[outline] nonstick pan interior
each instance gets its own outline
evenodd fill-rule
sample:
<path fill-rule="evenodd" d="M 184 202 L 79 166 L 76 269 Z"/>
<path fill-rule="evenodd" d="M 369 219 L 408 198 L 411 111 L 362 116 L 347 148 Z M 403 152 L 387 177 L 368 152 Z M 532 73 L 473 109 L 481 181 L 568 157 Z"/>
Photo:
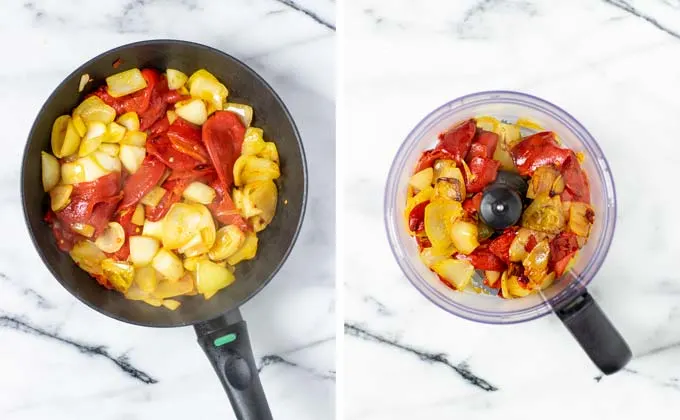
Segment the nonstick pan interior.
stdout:
<path fill-rule="evenodd" d="M 141 325 L 163 327 L 188 325 L 214 318 L 241 305 L 268 283 L 286 259 L 295 241 L 303 218 L 306 198 L 306 167 L 303 150 L 299 135 L 292 119 L 281 100 L 264 80 L 242 63 L 229 55 L 203 45 L 171 40 L 141 42 L 120 47 L 94 58 L 69 75 L 55 90 L 41 109 L 30 132 L 24 155 L 21 184 L 24 213 L 31 236 L 42 259 L 60 283 L 83 302 L 104 314 L 125 322 Z M 109 75 L 135 67 L 153 67 L 162 71 L 168 68 L 176 68 L 188 74 L 203 67 L 211 72 L 228 87 L 230 101 L 249 104 L 254 110 L 253 125 L 264 129 L 265 138 L 276 143 L 280 155 L 282 176 L 277 182 L 279 193 L 276 216 L 269 227 L 258 234 L 259 242 L 257 258 L 238 264 L 235 274 L 237 281 L 207 301 L 198 296 L 180 298 L 182 305 L 175 311 L 152 307 L 144 303 L 124 299 L 120 293 L 106 290 L 72 261 L 69 255 L 59 250 L 49 227 L 43 220 L 48 204 L 48 199 L 42 188 L 40 151 L 50 150 L 50 135 L 53 122 L 58 116 L 69 113 L 80 101 Z M 93 80 L 82 93 L 78 93 L 80 76 L 87 73 Z M 114 69 L 112 65 L 118 60 L 119 66 Z"/>

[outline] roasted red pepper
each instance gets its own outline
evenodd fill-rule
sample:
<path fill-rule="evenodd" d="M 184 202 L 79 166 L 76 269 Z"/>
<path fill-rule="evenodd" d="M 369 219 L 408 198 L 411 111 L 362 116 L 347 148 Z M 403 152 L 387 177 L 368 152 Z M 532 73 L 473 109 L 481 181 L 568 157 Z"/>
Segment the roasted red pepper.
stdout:
<path fill-rule="evenodd" d="M 204 183 L 208 183 L 215 178 L 215 171 L 208 167 L 189 171 L 178 171 L 174 170 L 168 178 L 161 186 L 167 191 L 159 203 L 155 206 L 146 206 L 145 217 L 151 221 L 157 221 L 163 218 L 173 204 L 179 202 L 182 196 L 184 189 L 190 184 L 195 181 L 199 181 Z"/>
<path fill-rule="evenodd" d="M 465 159 L 467 155 L 476 132 L 476 123 L 474 119 L 470 119 L 455 127 L 454 127 L 439 135 L 439 142 L 436 149 L 442 149 L 452 154 L 455 160 L 459 162 Z"/>
<path fill-rule="evenodd" d="M 471 180 L 466 179 L 466 191 L 469 193 L 475 193 L 480 192 L 488 185 L 496 179 L 500 162 L 495 160 L 481 157 L 473 157 L 468 164 L 471 172 L 473 176 Z"/>
<path fill-rule="evenodd" d="M 180 101 L 189 99 L 192 97 L 189 95 L 183 95 L 176 90 L 168 90 L 164 95 L 163 100 L 168 104 L 174 104 Z"/>
<path fill-rule="evenodd" d="M 165 95 L 168 90 L 167 81 L 163 75 L 154 86 L 151 95 L 148 108 L 139 114 L 140 124 L 140 130 L 145 131 L 151 127 L 155 123 L 166 115 L 167 105 L 165 99 Z"/>
<path fill-rule="evenodd" d="M 241 148 L 245 133 L 245 128 L 240 119 L 236 114 L 226 111 L 217 111 L 202 125 L 202 139 L 220 181 L 226 187 L 230 187 L 233 182 L 233 165 L 237 158 L 241 153 Z"/>
<path fill-rule="evenodd" d="M 535 236 L 531 234 L 525 246 L 525 251 L 527 252 L 531 252 L 537 244 L 537 240 Z"/>
<path fill-rule="evenodd" d="M 492 240 L 489 244 L 489 250 L 495 255 L 503 261 L 509 264 L 510 260 L 509 251 L 512 243 L 515 238 L 516 234 L 516 230 L 512 228 L 508 228 L 499 236 Z"/>
<path fill-rule="evenodd" d="M 176 150 L 189 156 L 202 163 L 206 163 L 210 162 L 210 157 L 206 149 L 201 140 L 201 128 L 178 117 L 169 127 L 167 131 L 167 136 L 171 143 L 172 147 Z"/>
<path fill-rule="evenodd" d="M 565 189 L 561 196 L 562 201 L 572 201 L 590 203 L 590 196 L 589 185 L 587 177 L 580 165 L 576 156 L 572 153 L 566 160 L 563 165 L 561 171 L 565 185 Z"/>
<path fill-rule="evenodd" d="M 415 172 L 418 172 L 425 169 L 432 167 L 436 161 L 442 159 L 451 160 L 455 160 L 455 158 L 452 154 L 445 150 L 441 149 L 434 149 L 423 152 L 416 167 Z"/>
<path fill-rule="evenodd" d="M 424 215 L 426 206 L 431 202 L 427 200 L 416 205 L 411 211 L 409 215 L 409 228 L 412 232 L 417 233 L 424 231 Z"/>
<path fill-rule="evenodd" d="M 249 230 L 248 226 L 233 202 L 229 193 L 230 188 L 224 186 L 221 180 L 217 179 L 209 185 L 214 188 L 217 194 L 216 198 L 208 207 L 216 219 L 220 222 L 226 225 L 235 225 L 244 232 Z"/>
<path fill-rule="evenodd" d="M 174 170 L 181 171 L 191 171 L 204 163 L 197 160 L 191 156 L 177 150 L 173 146 L 167 135 L 167 134 L 156 137 L 147 140 L 146 145 L 147 153 L 154 156 L 167 166 Z"/>
<path fill-rule="evenodd" d="M 127 179 L 123 189 L 124 196 L 120 206 L 121 210 L 135 205 L 149 192 L 159 183 L 165 173 L 166 167 L 162 162 L 151 155 L 147 155 L 139 169 Z"/>
<path fill-rule="evenodd" d="M 493 158 L 498 143 L 499 137 L 496 133 L 480 130 L 472 143 L 467 159 L 471 159 L 474 157 L 480 157 L 489 159 Z"/>
<path fill-rule="evenodd" d="M 168 120 L 167 116 L 159 120 L 154 123 L 147 131 L 148 137 L 156 137 L 166 133 L 170 126 L 169 120 Z"/>
<path fill-rule="evenodd" d="M 420 250 L 422 251 L 424 248 L 428 248 L 432 247 L 432 245 L 428 237 L 424 236 L 416 235 L 416 240 Z"/>
<path fill-rule="evenodd" d="M 567 264 L 571 258 L 579 248 L 577 237 L 574 233 L 564 231 L 558 234 L 550 243 L 550 254 L 549 267 L 556 272 L 556 276 L 558 277 L 562 275 Z"/>
<path fill-rule="evenodd" d="M 483 193 L 479 192 L 474 195 L 470 198 L 466 199 L 462 204 L 463 208 L 469 216 L 472 216 L 478 212 L 483 197 Z"/>
<path fill-rule="evenodd" d="M 473 252 L 468 255 L 460 254 L 456 254 L 456 259 L 469 261 L 476 269 L 494 271 L 504 271 L 507 267 L 505 262 L 496 255 L 485 245 L 479 245 Z"/>
<path fill-rule="evenodd" d="M 153 69 L 146 68 L 141 70 L 142 75 L 148 85 L 144 89 L 128 95 L 118 98 L 114 98 L 109 95 L 105 84 L 93 93 L 97 96 L 103 101 L 114 108 L 119 115 L 128 112 L 135 112 L 141 117 L 142 113 L 146 112 L 150 105 L 152 94 L 161 77 L 159 72 Z"/>
<path fill-rule="evenodd" d="M 555 133 L 548 131 L 537 133 L 527 137 L 512 148 L 510 152 L 520 175 L 525 176 L 530 176 L 538 167 L 549 165 L 560 167 L 573 152 L 571 150 L 559 148 L 555 139 Z"/>

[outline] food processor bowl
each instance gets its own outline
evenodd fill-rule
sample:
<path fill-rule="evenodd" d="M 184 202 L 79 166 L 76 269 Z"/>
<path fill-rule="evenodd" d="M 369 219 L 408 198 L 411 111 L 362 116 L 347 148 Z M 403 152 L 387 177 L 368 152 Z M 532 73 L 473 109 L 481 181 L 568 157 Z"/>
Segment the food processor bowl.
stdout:
<path fill-rule="evenodd" d="M 587 293 L 586 288 L 601 266 L 606 256 L 613 237 L 616 217 L 616 197 L 614 183 L 609 166 L 602 151 L 590 133 L 572 116 L 560 108 L 542 99 L 523 93 L 507 91 L 489 91 L 467 95 L 445 104 L 427 115 L 409 134 L 398 151 L 389 172 L 385 198 L 385 219 L 389 242 L 398 263 L 408 279 L 424 296 L 443 309 L 458 316 L 474 321 L 493 324 L 510 324 L 532 320 L 555 311 L 562 317 L 579 312 L 578 319 L 584 328 L 591 328 L 592 320 L 584 323 L 581 309 L 598 312 L 619 338 L 618 334 Z M 466 119 L 482 116 L 490 116 L 513 123 L 522 117 L 538 124 L 544 129 L 555 132 L 563 146 L 586 155 L 582 166 L 588 176 L 592 206 L 595 212 L 595 220 L 586 246 L 580 250 L 574 267 L 541 294 L 532 294 L 526 297 L 514 299 L 502 299 L 496 296 L 451 290 L 421 262 L 416 241 L 409 234 L 403 214 L 406 206 L 408 183 L 422 152 L 435 146 L 438 134 Z M 526 130 L 523 135 L 533 133 Z"/>

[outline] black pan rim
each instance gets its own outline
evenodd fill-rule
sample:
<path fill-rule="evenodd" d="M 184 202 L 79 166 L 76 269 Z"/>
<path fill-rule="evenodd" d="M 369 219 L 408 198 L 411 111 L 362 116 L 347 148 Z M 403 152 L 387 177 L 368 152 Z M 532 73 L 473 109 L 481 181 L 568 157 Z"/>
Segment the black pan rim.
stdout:
<path fill-rule="evenodd" d="M 303 223 L 306 211 L 308 188 L 308 174 L 305 151 L 298 128 L 287 107 L 280 97 L 265 79 L 242 61 L 228 53 L 206 45 L 194 42 L 175 39 L 152 39 L 125 44 L 103 52 L 89 60 L 67 75 L 52 91 L 36 115 L 24 147 L 21 169 L 20 186 L 20 191 L 24 221 L 33 245 L 41 259 L 52 275 L 69 293 L 90 308 L 106 316 L 129 324 L 147 327 L 165 328 L 184 327 L 208 321 L 218 317 L 208 317 L 186 322 L 174 323 L 148 323 L 135 321 L 119 316 L 93 304 L 84 299 L 74 290 L 63 282 L 52 267 L 36 240 L 35 234 L 32 229 L 26 203 L 25 184 L 25 169 L 28 158 L 28 151 L 38 123 L 38 117 L 55 98 L 58 90 L 64 86 L 69 79 L 82 73 L 86 67 L 110 54 L 122 51 L 133 47 L 169 44 L 179 44 L 193 48 L 206 50 L 225 57 L 238 63 L 248 72 L 262 83 L 268 89 L 284 112 L 293 129 L 301 154 L 303 178 L 303 189 L 301 209 L 294 235 L 282 258 L 273 270 L 268 279 L 264 281 L 250 294 L 235 307 L 229 310 L 235 310 L 250 300 L 269 284 L 285 263 L 296 243 Z"/>

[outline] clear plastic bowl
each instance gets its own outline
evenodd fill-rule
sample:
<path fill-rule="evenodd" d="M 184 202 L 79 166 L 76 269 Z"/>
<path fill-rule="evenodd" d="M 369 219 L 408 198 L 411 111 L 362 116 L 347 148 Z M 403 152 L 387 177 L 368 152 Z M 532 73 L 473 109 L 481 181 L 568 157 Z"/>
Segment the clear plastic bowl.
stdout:
<path fill-rule="evenodd" d="M 560 108 L 542 99 L 518 92 L 504 91 L 490 91 L 471 94 L 454 100 L 440 107 L 428 115 L 411 131 L 398 151 L 390 170 L 387 182 L 385 200 L 385 220 L 390 245 L 399 265 L 412 284 L 426 297 L 440 307 L 451 313 L 470 320 L 494 324 L 508 324 L 532 320 L 552 312 L 553 308 L 582 292 L 600 268 L 607 254 L 614 232 L 616 216 L 616 198 L 614 184 L 609 166 L 601 150 L 592 136 L 575 118 Z M 527 118 L 538 123 L 547 130 L 555 131 L 565 147 L 585 153 L 586 159 L 582 165 L 589 178 L 592 205 L 595 211 L 595 219 L 587 245 L 581 249 L 575 267 L 544 292 L 517 299 L 502 299 L 495 296 L 453 291 L 444 285 L 420 260 L 416 241 L 408 234 L 403 215 L 405 208 L 408 181 L 422 152 L 434 146 L 439 133 L 466 119 L 486 115 L 513 122 L 520 118 Z"/>

